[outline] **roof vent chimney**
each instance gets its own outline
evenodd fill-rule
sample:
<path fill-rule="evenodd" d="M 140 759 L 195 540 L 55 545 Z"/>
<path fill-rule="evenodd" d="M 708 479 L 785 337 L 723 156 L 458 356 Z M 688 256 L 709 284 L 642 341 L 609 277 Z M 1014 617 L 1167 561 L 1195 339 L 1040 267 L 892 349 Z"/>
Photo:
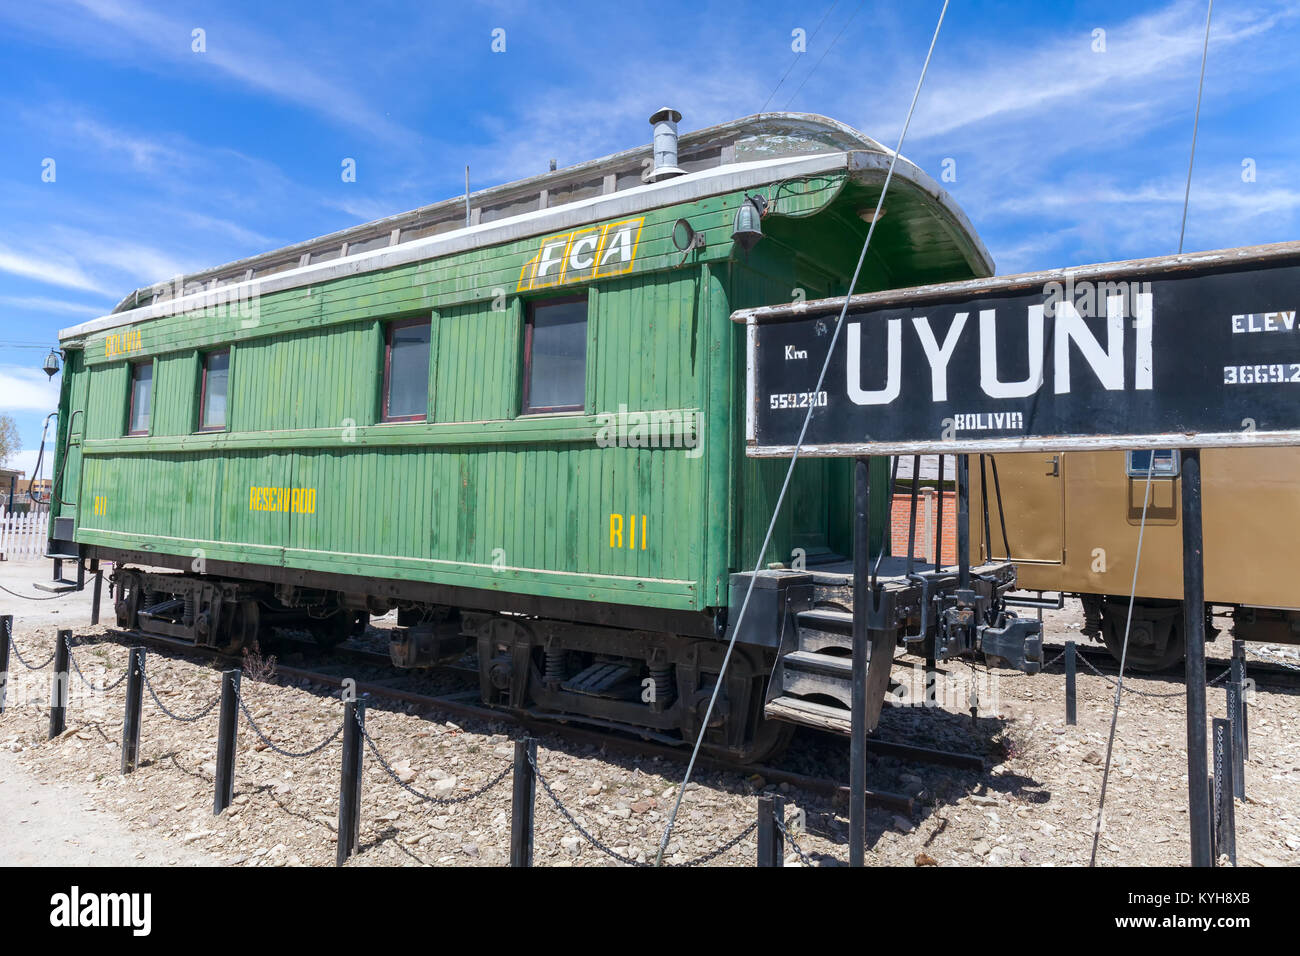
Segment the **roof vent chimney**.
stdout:
<path fill-rule="evenodd" d="M 684 175 L 684 171 L 677 166 L 677 157 L 678 141 L 677 124 L 681 119 L 681 114 L 672 108 L 663 107 L 648 118 L 654 129 L 653 154 L 653 168 L 647 178 L 652 182 L 678 175 Z"/>

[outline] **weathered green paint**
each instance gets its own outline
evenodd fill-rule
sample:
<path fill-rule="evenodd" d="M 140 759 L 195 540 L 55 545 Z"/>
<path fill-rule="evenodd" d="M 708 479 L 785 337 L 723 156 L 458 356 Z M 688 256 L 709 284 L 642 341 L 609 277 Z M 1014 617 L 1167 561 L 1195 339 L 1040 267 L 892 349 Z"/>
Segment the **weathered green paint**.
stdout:
<path fill-rule="evenodd" d="M 522 265 L 538 251 L 539 237 L 262 296 L 254 316 L 230 309 L 165 316 L 68 343 L 63 409 L 84 408 L 84 437 L 66 478 L 72 496 L 103 495 L 104 514 L 79 508 L 75 540 L 86 544 L 553 596 L 699 610 L 727 605 L 729 573 L 753 567 L 786 463 L 747 459 L 743 450 L 743 332 L 728 320 L 735 308 L 843 292 L 866 229 L 857 214 L 871 193 L 838 175 L 787 184 L 779 213 L 764 219 L 765 238 L 745 257 L 728 239 L 741 192 L 646 211 L 634 269 L 625 275 L 520 295 L 515 292 Z M 586 294 L 589 306 L 586 407 L 580 414 L 519 416 L 525 312 L 531 300 Z M 847 462 L 803 461 L 764 562 L 790 563 L 793 549 L 848 553 L 851 492 Z M 430 316 L 429 421 L 379 425 L 385 320 Z M 879 232 L 860 289 L 933 279 L 923 253 L 912 249 L 920 200 L 901 190 L 889 203 L 900 224 Z M 701 448 L 604 447 L 611 419 L 621 411 L 701 416 Z M 232 346 L 227 431 L 196 433 L 203 351 Z M 150 435 L 124 438 L 130 361 L 156 364 Z M 314 489 L 314 513 L 270 512 L 251 509 L 250 488 Z M 684 216 L 708 241 L 684 259 L 671 243 L 672 224 Z M 611 547 L 611 514 L 622 515 L 624 547 Z M 877 495 L 874 539 L 880 541 L 886 502 Z M 625 546 L 636 516 L 636 547 Z M 872 475 L 883 488 L 884 463 Z"/>

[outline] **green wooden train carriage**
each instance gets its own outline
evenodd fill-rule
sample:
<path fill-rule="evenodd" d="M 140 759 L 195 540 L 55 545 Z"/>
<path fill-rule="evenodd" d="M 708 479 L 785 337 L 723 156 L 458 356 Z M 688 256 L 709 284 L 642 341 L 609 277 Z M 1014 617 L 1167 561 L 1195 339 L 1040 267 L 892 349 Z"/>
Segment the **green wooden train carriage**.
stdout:
<path fill-rule="evenodd" d="M 735 308 L 844 293 L 888 167 L 890 151 L 841 123 L 808 114 L 761 114 L 680 136 L 668 110 L 659 112 L 658 143 L 469 195 L 130 293 L 111 314 L 60 333 L 64 357 L 51 554 L 119 563 L 113 588 L 119 624 L 198 644 L 233 647 L 270 624 L 310 625 L 324 642 L 342 639 L 360 614 L 400 609 L 394 657 L 418 666 L 477 642 L 486 700 L 644 728 L 674 739 L 698 734 L 695 700 L 712 686 L 737 576 L 753 567 L 786 464 L 745 459 L 742 333 L 728 319 Z M 859 291 L 991 274 L 992 262 L 961 211 L 929 176 L 900 158 Z M 849 554 L 850 472 L 843 461 L 802 461 L 766 561 L 775 566 Z M 717 743 L 735 750 L 755 746 L 777 623 L 758 613 L 731 683 Z"/>

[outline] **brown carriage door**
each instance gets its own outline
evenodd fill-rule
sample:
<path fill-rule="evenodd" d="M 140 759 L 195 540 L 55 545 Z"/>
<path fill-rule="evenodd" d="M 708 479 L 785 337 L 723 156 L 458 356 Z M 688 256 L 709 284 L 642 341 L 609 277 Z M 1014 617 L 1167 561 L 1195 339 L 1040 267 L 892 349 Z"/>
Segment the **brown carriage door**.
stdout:
<path fill-rule="evenodd" d="M 1017 562 L 1060 564 L 1064 559 L 1065 455 L 1039 452 L 989 455 L 983 469 L 987 485 L 991 543 L 984 542 L 982 555 L 997 560 L 1009 558 Z M 983 540 L 983 510 L 979 455 L 970 455 L 972 540 Z M 1006 541 L 1004 545 L 997 490 L 994 479 L 994 462 L 1001 491 L 1002 514 L 1006 524 Z"/>

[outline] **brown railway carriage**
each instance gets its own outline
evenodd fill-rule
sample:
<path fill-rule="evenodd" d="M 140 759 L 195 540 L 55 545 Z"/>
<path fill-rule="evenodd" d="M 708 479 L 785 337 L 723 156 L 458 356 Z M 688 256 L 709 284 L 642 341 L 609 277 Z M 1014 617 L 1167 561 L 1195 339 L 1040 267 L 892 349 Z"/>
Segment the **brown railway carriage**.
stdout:
<path fill-rule="evenodd" d="M 996 460 L 1001 488 L 1001 510 L 990 472 L 986 489 L 973 479 L 972 514 L 982 513 L 984 493 L 989 497 L 991 546 L 982 533 L 972 535 L 972 558 L 1011 558 L 1017 566 L 1022 589 L 1079 596 L 1085 611 L 1084 632 L 1118 654 L 1128 611 L 1147 478 L 1148 452 L 998 453 Z M 1202 450 L 1205 599 L 1230 611 L 1233 635 L 1241 640 L 1300 643 L 1300 591 L 1286 559 L 1300 539 L 1300 494 L 1295 486 L 1300 469 L 1300 448 L 1212 448 Z M 1181 491 L 1178 451 L 1156 452 L 1140 563 L 1128 660 L 1139 669 L 1160 669 L 1177 663 L 1183 656 Z M 1008 530 L 1005 545 L 1000 527 L 1003 516 Z"/>

